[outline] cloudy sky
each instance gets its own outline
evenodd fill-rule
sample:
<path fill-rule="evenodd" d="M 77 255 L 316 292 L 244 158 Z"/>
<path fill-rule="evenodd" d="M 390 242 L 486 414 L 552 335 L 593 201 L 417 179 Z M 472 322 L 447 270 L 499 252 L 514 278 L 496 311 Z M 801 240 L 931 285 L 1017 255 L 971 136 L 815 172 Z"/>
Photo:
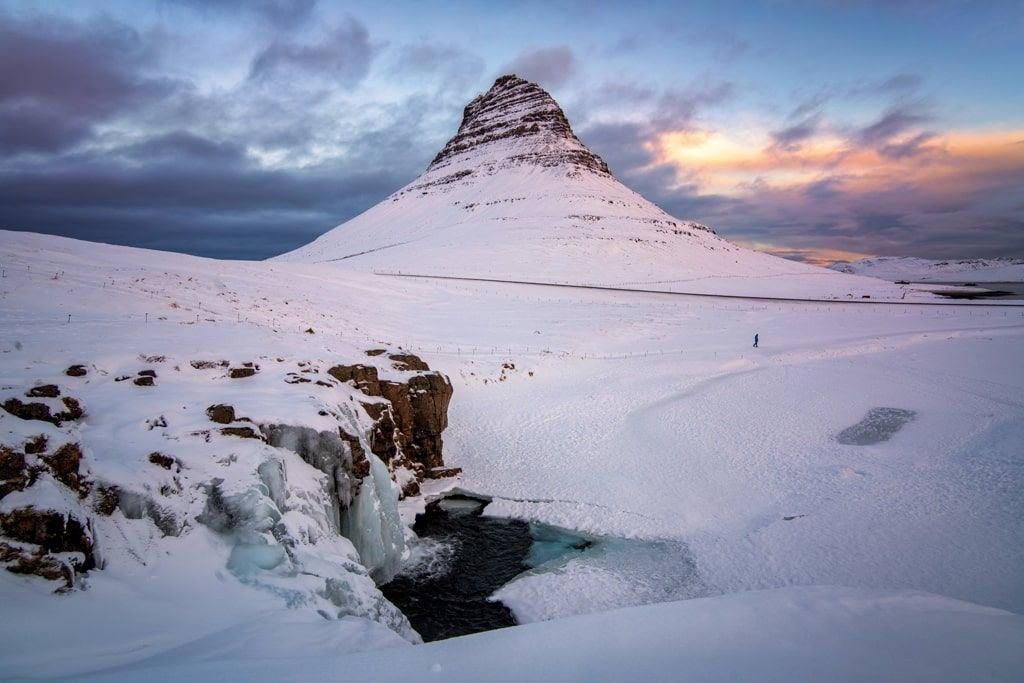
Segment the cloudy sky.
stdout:
<path fill-rule="evenodd" d="M 310 0 L 87 0 L 44 2 L 0 0 L 0 226 L 228 258 L 262 258 L 293 248 L 359 213 L 414 178 L 458 127 L 463 106 L 502 73 L 513 72 L 540 83 L 561 103 L 580 138 L 607 161 L 618 178 L 680 218 L 699 220 L 738 242 L 793 258 L 818 261 L 877 254 L 933 257 L 1024 256 L 1024 3 L 962 0 L 765 0 L 758 2 L 398 2 L 350 3 Z"/>

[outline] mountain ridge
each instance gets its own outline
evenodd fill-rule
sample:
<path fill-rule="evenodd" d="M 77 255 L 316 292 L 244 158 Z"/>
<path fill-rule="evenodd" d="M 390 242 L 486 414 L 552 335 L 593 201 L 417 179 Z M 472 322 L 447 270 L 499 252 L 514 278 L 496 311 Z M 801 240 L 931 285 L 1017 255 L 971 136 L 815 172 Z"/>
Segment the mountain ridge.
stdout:
<path fill-rule="evenodd" d="M 560 105 L 542 87 L 509 73 L 467 104 L 458 130 L 419 177 L 363 213 L 275 260 L 299 262 L 333 262 L 348 268 L 606 285 L 680 284 L 693 291 L 786 296 L 800 294 L 818 297 L 902 297 L 905 293 L 888 283 L 838 273 L 741 247 L 721 237 L 706 225 L 674 217 L 616 179 L 605 162 L 578 139 Z"/>

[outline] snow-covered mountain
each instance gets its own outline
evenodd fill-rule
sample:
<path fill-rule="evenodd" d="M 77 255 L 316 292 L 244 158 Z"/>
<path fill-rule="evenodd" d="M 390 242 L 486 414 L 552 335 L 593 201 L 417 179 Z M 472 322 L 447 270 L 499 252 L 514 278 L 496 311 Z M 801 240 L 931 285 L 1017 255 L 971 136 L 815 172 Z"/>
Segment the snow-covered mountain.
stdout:
<path fill-rule="evenodd" d="M 852 262 L 836 262 L 828 267 L 842 273 L 868 276 L 888 280 L 906 280 L 912 282 L 962 282 L 966 279 L 976 282 L 1024 282 L 1024 258 L 967 259 L 957 260 L 934 260 L 912 257 L 871 257 Z"/>
<path fill-rule="evenodd" d="M 538 85 L 508 74 L 466 106 L 461 126 L 422 175 L 378 204 L 307 245 L 278 258 L 283 261 L 334 262 L 350 267 L 417 273 L 632 286 L 653 284 L 691 291 L 816 296 L 902 296 L 903 292 L 888 284 L 838 275 L 832 271 L 783 259 L 734 245 L 703 224 L 674 218 L 614 178 L 606 163 L 577 138 L 560 106 Z"/>

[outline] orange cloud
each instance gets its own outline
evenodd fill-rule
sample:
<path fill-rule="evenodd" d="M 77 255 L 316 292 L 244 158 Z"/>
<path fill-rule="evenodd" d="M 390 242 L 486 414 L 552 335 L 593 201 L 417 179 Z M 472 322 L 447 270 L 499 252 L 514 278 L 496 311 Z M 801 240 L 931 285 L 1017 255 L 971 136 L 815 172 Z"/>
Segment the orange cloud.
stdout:
<path fill-rule="evenodd" d="M 932 137 L 909 134 L 890 141 L 889 150 L 908 149 L 903 157 L 888 150 L 856 146 L 848 140 L 826 132 L 805 141 L 797 150 L 784 150 L 775 146 L 768 130 L 731 132 L 713 131 L 671 131 L 660 134 L 649 145 L 658 162 L 674 165 L 689 179 L 696 182 L 704 192 L 732 196 L 745 196 L 753 188 L 790 189 L 826 178 L 840 176 L 847 191 L 864 192 L 889 186 L 894 182 L 917 184 L 939 190 L 952 191 L 970 184 L 972 176 L 1024 169 L 1024 130 L 973 132 L 955 131 Z"/>
<path fill-rule="evenodd" d="M 838 261 L 853 261 L 869 257 L 874 255 L 860 252 L 837 249 L 789 247 L 767 242 L 738 239 L 734 239 L 734 241 L 742 246 L 786 258 L 824 267 Z"/>

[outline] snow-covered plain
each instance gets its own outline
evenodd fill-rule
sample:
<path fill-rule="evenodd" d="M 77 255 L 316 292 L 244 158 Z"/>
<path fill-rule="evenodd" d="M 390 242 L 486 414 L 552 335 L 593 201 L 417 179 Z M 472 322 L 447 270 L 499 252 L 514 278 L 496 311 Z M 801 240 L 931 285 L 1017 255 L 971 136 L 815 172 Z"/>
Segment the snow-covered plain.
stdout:
<path fill-rule="evenodd" d="M 384 277 L 334 264 L 224 262 L 20 233 L 0 233 L 2 383 L 21 383 L 76 362 L 129 366 L 139 355 L 316 358 L 350 357 L 383 344 L 408 348 L 451 377 L 455 390 L 446 437 L 445 462 L 464 468 L 460 487 L 495 497 L 487 512 L 533 519 L 609 539 L 601 553 L 577 555 L 506 586 L 501 596 L 524 622 L 702 595 L 729 595 L 509 630 L 412 648 L 380 623 L 352 617 L 328 623 L 309 610 L 296 614 L 278 597 L 245 585 L 224 568 L 229 549 L 197 534 L 161 561 L 93 571 L 88 590 L 58 597 L 40 580 L 0 574 L 4 618 L 0 624 L 0 677 L 71 675 L 128 665 L 121 678 L 281 678 L 337 670 L 388 680 L 403 671 L 437 671 L 459 680 L 489 669 L 491 677 L 517 678 L 507 658 L 545 643 L 565 643 L 535 662 L 564 679 L 605 671 L 605 679 L 622 678 L 625 651 L 655 679 L 689 666 L 696 678 L 724 678 L 776 666 L 780 678 L 812 673 L 962 676 L 967 670 L 1008 680 L 1020 674 L 1024 638 L 1018 614 L 1024 609 L 1024 466 L 1024 365 L 1020 357 L 1024 317 L 1012 307 L 842 305 L 729 301 L 660 295 Z M 833 438 L 877 406 L 913 410 L 917 416 L 888 441 L 869 446 L 842 445 Z M 250 412 L 286 411 L 271 394 L 248 397 Z M 607 646 L 600 632 L 648 642 L 642 650 Z M 851 587 L 738 594 L 751 589 L 815 585 Z M 81 429 L 102 431 L 117 415 L 95 415 Z M 985 606 L 971 607 L 902 591 L 927 591 Z M 109 436 L 112 451 L 130 431 L 123 425 Z M 750 630 L 774 635 L 755 647 Z M 637 543 L 638 552 L 616 552 L 625 542 Z M 761 349 L 750 349 L 753 332 L 761 333 Z M 91 453 L 96 463 L 115 454 Z"/>
<path fill-rule="evenodd" d="M 1018 258 L 933 260 L 910 257 L 873 257 L 851 262 L 838 262 L 829 267 L 839 272 L 879 278 L 892 281 L 903 280 L 914 282 L 943 282 L 962 283 L 966 280 L 976 282 L 1024 282 L 1024 259 Z"/>

